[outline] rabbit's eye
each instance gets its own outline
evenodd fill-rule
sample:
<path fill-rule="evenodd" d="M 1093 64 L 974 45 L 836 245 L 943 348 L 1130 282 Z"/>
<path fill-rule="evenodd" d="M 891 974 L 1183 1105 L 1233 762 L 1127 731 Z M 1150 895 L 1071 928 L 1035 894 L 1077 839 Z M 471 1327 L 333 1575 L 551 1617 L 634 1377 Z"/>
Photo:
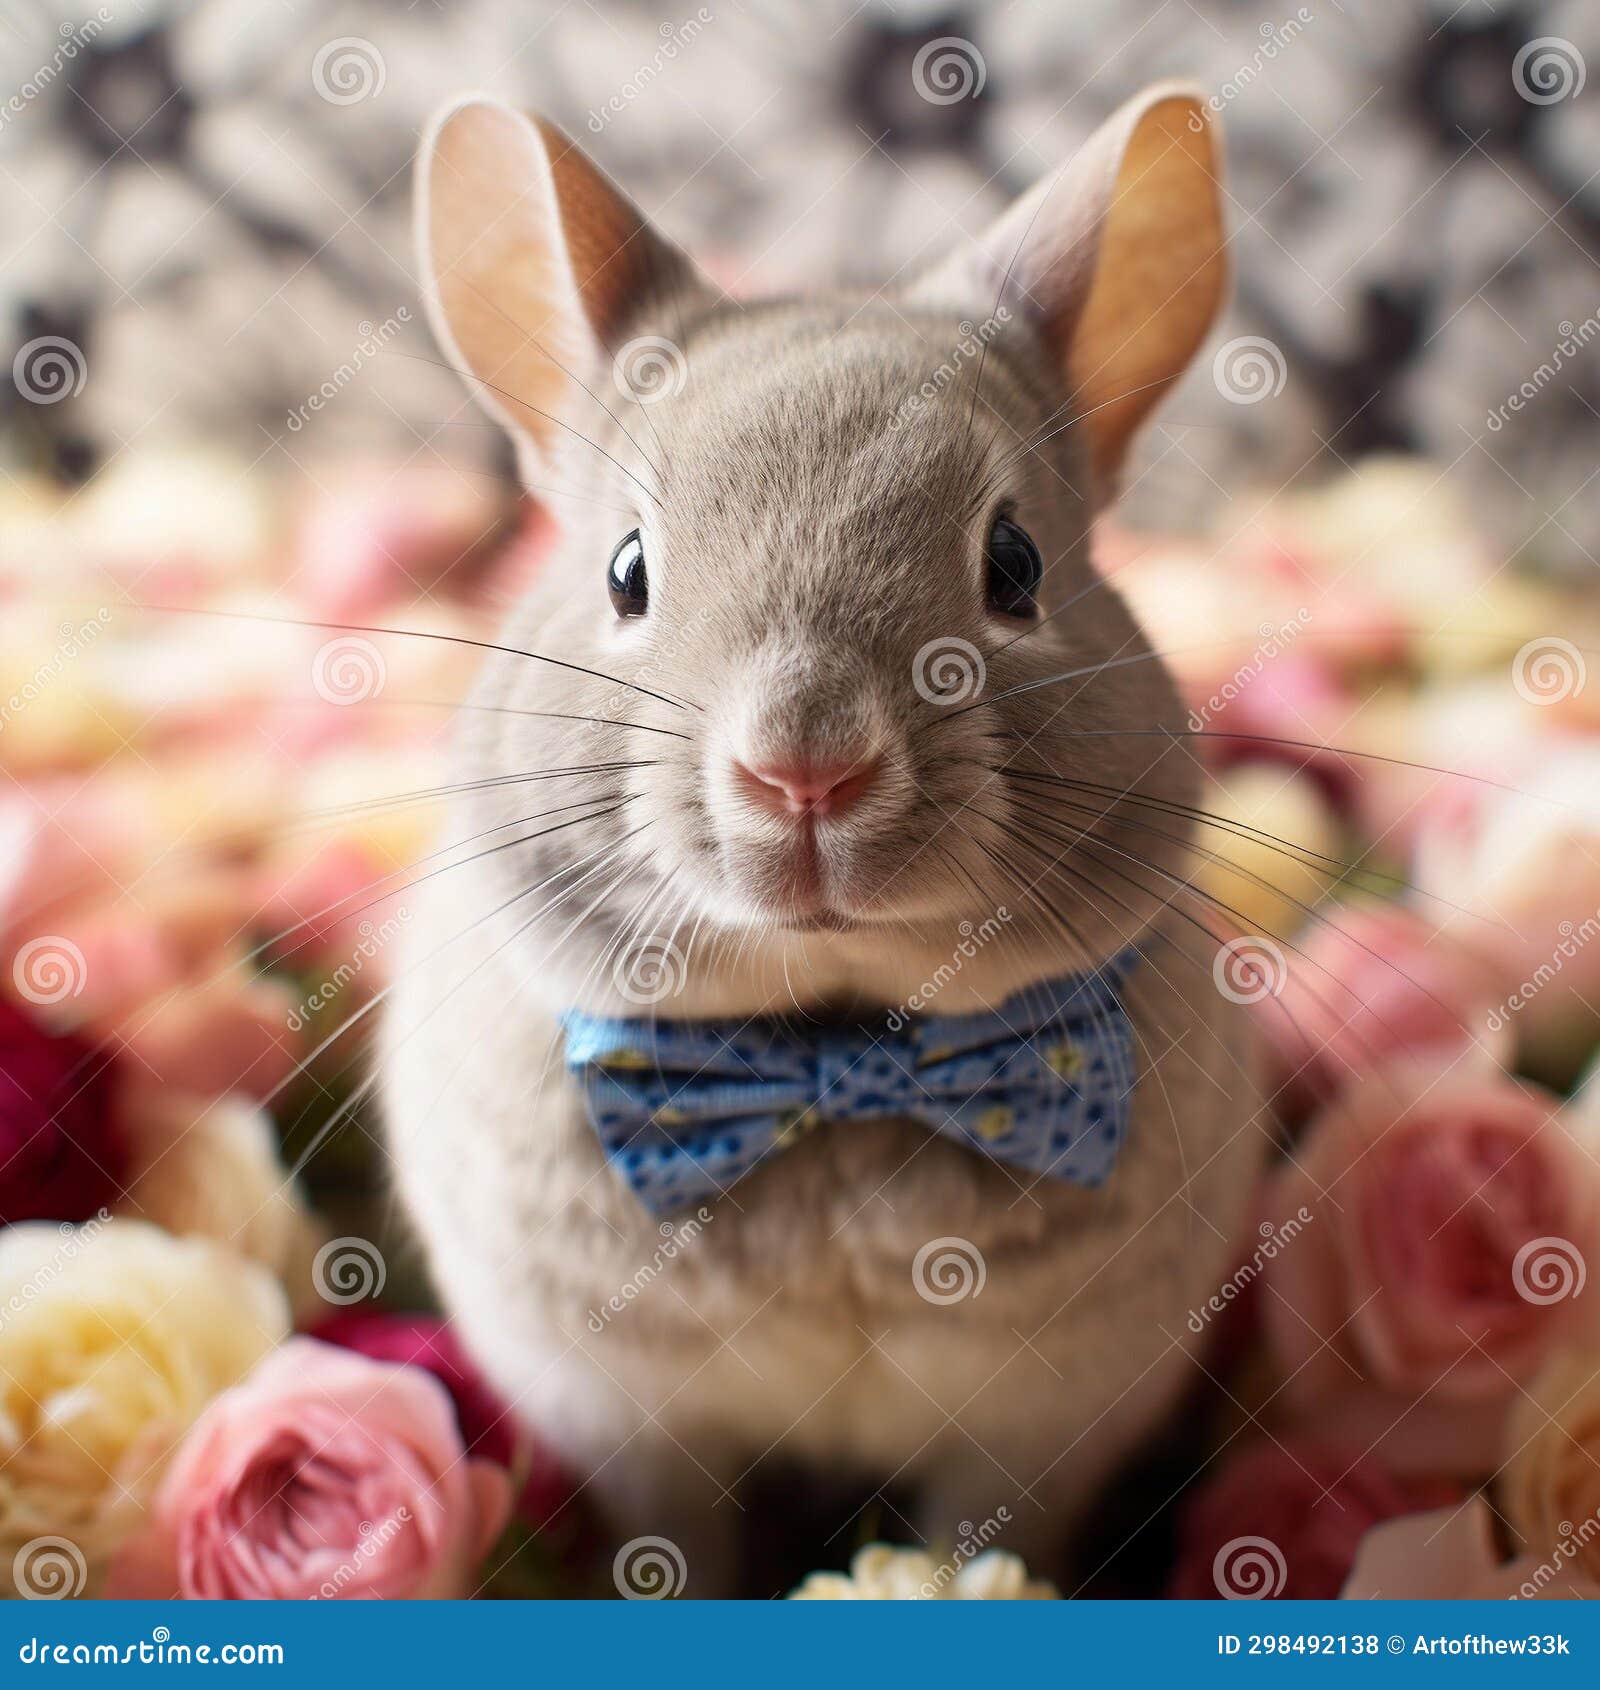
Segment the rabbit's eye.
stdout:
<path fill-rule="evenodd" d="M 639 530 L 634 530 L 624 537 L 612 554 L 608 570 L 608 585 L 612 603 L 619 618 L 645 615 L 648 604 L 648 580 L 642 540 Z"/>
<path fill-rule="evenodd" d="M 1043 566 L 1039 550 L 1029 535 L 1011 519 L 1003 516 L 996 519 L 990 535 L 986 556 L 987 580 L 986 589 L 988 606 L 993 612 L 1012 617 L 1029 618 L 1037 614 L 1037 592 L 1042 578 Z"/>

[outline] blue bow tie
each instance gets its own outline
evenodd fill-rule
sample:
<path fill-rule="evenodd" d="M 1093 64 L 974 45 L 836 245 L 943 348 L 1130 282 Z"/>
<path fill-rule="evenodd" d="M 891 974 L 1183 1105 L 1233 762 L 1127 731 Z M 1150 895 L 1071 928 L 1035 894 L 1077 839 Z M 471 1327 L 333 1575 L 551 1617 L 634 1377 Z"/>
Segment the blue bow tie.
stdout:
<path fill-rule="evenodd" d="M 1033 1175 L 1098 1186 L 1114 1167 L 1128 1124 L 1134 1079 L 1133 1030 L 1118 997 L 1137 955 L 1129 950 L 1090 974 L 1044 982 L 1017 993 L 996 1011 L 946 1017 L 890 1017 L 876 1026 L 825 1026 L 779 1019 L 675 1021 L 565 1014 L 565 1063 L 580 1085 L 590 1120 L 606 1156 L 648 1210 L 661 1214 L 723 1192 L 763 1159 L 819 1123 L 901 1116 Z"/>

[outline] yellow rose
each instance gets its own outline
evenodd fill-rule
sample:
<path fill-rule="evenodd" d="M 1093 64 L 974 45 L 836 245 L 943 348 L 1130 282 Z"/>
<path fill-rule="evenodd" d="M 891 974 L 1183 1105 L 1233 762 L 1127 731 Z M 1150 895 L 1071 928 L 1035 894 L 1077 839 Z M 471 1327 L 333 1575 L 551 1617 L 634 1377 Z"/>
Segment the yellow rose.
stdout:
<path fill-rule="evenodd" d="M 142 1222 L 108 1217 L 74 1227 L 34 1221 L 0 1230 L 0 1591 L 61 1595 L 89 1590 L 108 1557 L 135 1525 L 173 1447 L 214 1395 L 243 1377 L 289 1330 L 289 1312 L 281 1289 L 266 1271 L 207 1240 L 174 1238 Z"/>
<path fill-rule="evenodd" d="M 164 1093 L 139 1101 L 134 1124 L 142 1167 L 118 1210 L 177 1235 L 211 1238 L 266 1268 L 285 1288 L 295 1312 L 317 1307 L 310 1266 L 322 1237 L 279 1156 L 276 1134 L 265 1114 L 238 1096 L 211 1102 Z"/>
<path fill-rule="evenodd" d="M 862 1548 L 853 1558 L 849 1574 L 813 1573 L 791 1594 L 794 1600 L 1059 1600 L 1059 1593 L 1046 1581 L 1030 1580 L 1023 1562 L 1015 1555 L 993 1548 L 963 1560 L 953 1556 L 942 1563 L 924 1551 L 878 1545 Z"/>
<path fill-rule="evenodd" d="M 1530 1555 L 1564 1558 L 1590 1579 L 1600 1581 L 1600 1381 L 1594 1349 L 1569 1349 L 1554 1356 L 1535 1378 L 1527 1393 L 1519 1395 L 1507 1429 L 1507 1444 L 1514 1452 L 1500 1476 L 1499 1486 L 1503 1510 Z"/>

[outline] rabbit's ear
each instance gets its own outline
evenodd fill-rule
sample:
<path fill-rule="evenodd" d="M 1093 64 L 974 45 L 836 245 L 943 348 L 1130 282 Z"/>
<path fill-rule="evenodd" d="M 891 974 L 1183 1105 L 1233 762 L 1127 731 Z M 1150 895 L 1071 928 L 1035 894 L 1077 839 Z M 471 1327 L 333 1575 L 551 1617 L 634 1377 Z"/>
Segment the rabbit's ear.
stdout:
<path fill-rule="evenodd" d="M 428 128 L 419 157 L 417 187 L 418 243 L 429 312 L 436 337 L 490 411 L 511 430 L 529 472 L 548 466 L 569 426 L 592 434 L 595 403 L 613 404 L 627 387 L 612 382 L 606 362 L 628 335 L 685 303 L 686 296 L 708 287 L 682 253 L 655 233 L 637 208 L 616 190 L 578 148 L 551 126 L 490 98 L 473 96 L 439 113 Z"/>
<path fill-rule="evenodd" d="M 1226 268 L 1216 132 L 1202 93 L 1182 84 L 1155 85 L 1120 108 L 1091 137 L 1075 158 L 1017 200 L 971 247 L 953 255 L 913 290 L 917 298 L 958 306 L 965 314 L 999 305 L 1030 319 L 1059 363 L 1077 417 L 1089 436 L 1096 487 L 1102 498 L 1112 495 L 1130 437 L 1166 389 L 1180 376 L 1209 331 L 1226 289 Z"/>

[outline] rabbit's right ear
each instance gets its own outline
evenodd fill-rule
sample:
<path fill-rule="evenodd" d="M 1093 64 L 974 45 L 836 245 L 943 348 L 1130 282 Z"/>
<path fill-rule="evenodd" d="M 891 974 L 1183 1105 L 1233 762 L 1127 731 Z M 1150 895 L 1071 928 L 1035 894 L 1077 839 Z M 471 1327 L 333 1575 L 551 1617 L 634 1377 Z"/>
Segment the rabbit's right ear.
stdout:
<path fill-rule="evenodd" d="M 574 144 L 552 127 L 489 97 L 473 96 L 439 113 L 424 136 L 417 176 L 417 228 L 425 295 L 435 336 L 490 412 L 510 429 L 529 477 L 548 468 L 570 426 L 592 433 L 594 398 L 611 405 L 627 389 L 612 383 L 607 362 L 627 333 L 670 302 L 710 288 L 683 254 L 655 233 L 637 208 L 616 190 Z M 580 418 L 585 404 L 592 410 L 588 429 Z"/>

